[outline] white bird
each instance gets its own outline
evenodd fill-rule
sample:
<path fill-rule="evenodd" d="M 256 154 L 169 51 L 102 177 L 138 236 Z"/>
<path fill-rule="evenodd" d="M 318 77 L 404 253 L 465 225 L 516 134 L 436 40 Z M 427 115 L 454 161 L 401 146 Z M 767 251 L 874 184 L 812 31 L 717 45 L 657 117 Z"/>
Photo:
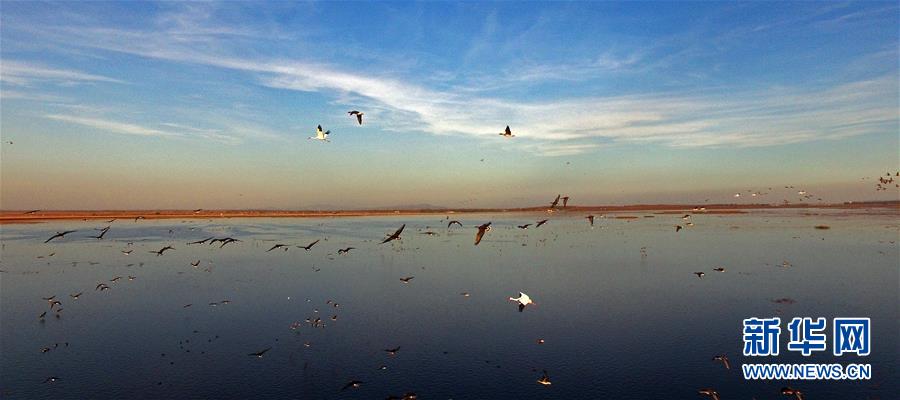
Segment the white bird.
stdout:
<path fill-rule="evenodd" d="M 527 305 L 531 305 L 535 304 L 528 295 L 522 292 L 519 292 L 519 297 L 517 298 L 509 297 L 509 301 L 513 301 L 518 303 L 519 312 L 522 312 Z"/>
<path fill-rule="evenodd" d="M 323 131 L 321 124 L 317 126 L 316 136 L 307 138 L 310 139 L 314 139 L 329 142 L 327 138 L 330 133 L 330 129 L 329 131 Z"/>

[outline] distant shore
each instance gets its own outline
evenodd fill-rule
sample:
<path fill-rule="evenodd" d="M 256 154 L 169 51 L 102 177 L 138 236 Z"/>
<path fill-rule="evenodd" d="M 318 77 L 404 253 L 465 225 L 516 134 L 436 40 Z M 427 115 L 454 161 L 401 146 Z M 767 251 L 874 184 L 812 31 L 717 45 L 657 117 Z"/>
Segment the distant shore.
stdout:
<path fill-rule="evenodd" d="M 444 215 L 486 213 L 548 212 L 549 207 L 541 207 L 509 208 L 412 209 L 331 210 L 137 210 L 18 210 L 0 211 L 0 224 L 19 223 L 29 223 L 57 220 L 144 219 L 188 219 L 235 218 L 300 218 L 411 215 Z M 604 213 L 654 212 L 663 214 L 701 212 L 709 214 L 739 214 L 751 210 L 808 209 L 875 209 L 900 211 L 900 201 L 873 201 L 833 204 L 793 204 L 781 205 L 759 204 L 720 204 L 700 205 L 678 204 L 652 204 L 556 207 L 555 212 Z"/>

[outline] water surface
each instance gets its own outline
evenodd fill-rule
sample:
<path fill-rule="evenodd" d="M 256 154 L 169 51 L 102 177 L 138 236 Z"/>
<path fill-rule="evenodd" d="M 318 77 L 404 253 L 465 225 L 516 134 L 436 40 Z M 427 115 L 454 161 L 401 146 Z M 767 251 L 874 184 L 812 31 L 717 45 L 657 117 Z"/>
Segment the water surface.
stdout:
<path fill-rule="evenodd" d="M 107 398 L 381 398 L 413 391 L 425 399 L 546 398 L 611 398 L 696 399 L 699 387 L 715 387 L 724 399 L 779 399 L 781 386 L 801 388 L 809 399 L 897 398 L 898 388 L 898 215 L 844 210 L 784 210 L 732 215 L 693 215 L 693 226 L 676 233 L 681 215 L 636 213 L 637 219 L 598 218 L 593 230 L 581 214 L 455 215 L 466 227 L 448 230 L 440 216 L 303 219 L 116 220 L 103 240 L 88 238 L 107 223 L 77 221 L 3 226 L 0 283 L 0 397 L 14 399 Z M 741 320 L 753 316 L 807 317 L 871 317 L 874 349 L 870 357 L 815 355 L 806 358 L 784 350 L 779 358 L 742 358 Z M 745 362 L 871 362 L 875 378 L 857 382 L 749 382 L 710 358 L 725 353 L 736 367 Z M 241 239 L 227 247 L 185 244 L 211 236 Z M 527 292 L 537 304 L 520 313 L 507 297 Z M 473 226 L 489 221 L 494 227 L 476 248 Z M 403 240 L 381 245 L 381 238 L 406 223 Z M 304 245 L 321 238 L 309 252 L 296 247 L 266 252 L 274 244 Z M 63 302 L 59 319 L 42 298 L 54 295 Z M 49 244 L 41 243 L 58 230 L 79 231 Z M 522 231 L 514 226 L 548 218 L 549 224 Z M 542 370 L 548 370 L 553 385 L 538 385 Z M 365 382 L 357 389 L 340 390 L 351 379 Z M 160 256 L 150 253 L 168 244 L 176 248 Z M 322 318 L 324 326 L 312 327 L 305 319 Z M 247 355 L 271 347 L 262 358 Z M 351 246 L 357 248 L 340 256 L 336 250 Z M 95 291 L 98 283 L 106 283 L 111 290 Z M 400 346 L 394 357 L 383 350 Z M 703 280 L 691 274 L 706 271 Z M 44 384 L 51 375 L 61 380 Z M 794 303 L 774 303 L 786 297 Z M 399 279 L 414 276 L 408 285 Z M 83 292 L 76 301 L 68 295 Z"/>

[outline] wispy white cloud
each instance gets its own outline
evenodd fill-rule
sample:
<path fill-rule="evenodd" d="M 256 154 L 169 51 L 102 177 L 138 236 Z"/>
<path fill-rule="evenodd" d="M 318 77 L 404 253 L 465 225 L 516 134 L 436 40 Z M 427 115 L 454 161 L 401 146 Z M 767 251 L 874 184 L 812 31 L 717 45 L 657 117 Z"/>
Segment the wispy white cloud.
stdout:
<path fill-rule="evenodd" d="M 494 138 L 508 123 L 518 136 L 514 145 L 530 151 L 539 150 L 548 155 L 568 155 L 586 152 L 611 143 L 650 143 L 674 147 L 759 147 L 840 138 L 887 130 L 897 125 L 897 77 L 892 74 L 872 79 L 840 84 L 822 84 L 820 88 L 765 87 L 728 93 L 722 90 L 604 97 L 593 96 L 531 101 L 487 95 L 483 92 L 461 88 L 436 88 L 387 73 L 352 72 L 337 65 L 296 60 L 237 56 L 241 53 L 214 39 L 216 35 L 233 33 L 208 22 L 197 26 L 193 21 L 207 18 L 203 12 L 189 20 L 170 19 L 158 25 L 170 28 L 150 31 L 116 29 L 101 27 L 60 28 L 46 33 L 56 40 L 82 46 L 175 62 L 208 66 L 243 72 L 255 77 L 265 87 L 326 94 L 346 104 L 365 108 L 370 122 L 387 130 L 420 132 L 439 135 L 463 135 L 481 138 Z M 565 65 L 534 65 L 501 75 L 496 79 L 526 85 L 535 80 L 579 80 L 596 72 L 626 70 L 643 61 L 645 56 L 639 52 L 623 55 L 607 53 L 588 63 Z M 107 129 L 125 132 L 164 132 L 157 129 L 106 125 Z M 69 71 L 61 74 L 45 73 L 50 76 L 72 76 L 101 81 L 109 78 Z M 68 122 L 97 125 L 97 120 L 77 120 L 70 116 Z M 491 22 L 489 18 L 485 24 L 485 34 L 490 34 Z M 213 130 L 198 134 L 221 135 L 225 133 Z M 171 32 L 183 33 L 173 40 Z"/>
<path fill-rule="evenodd" d="M 167 137 L 177 137 L 182 135 L 178 133 L 144 126 L 132 123 L 121 122 L 98 118 L 59 114 L 48 114 L 43 117 L 50 119 L 76 124 L 113 133 L 129 135 Z"/>
<path fill-rule="evenodd" d="M 3 60 L 0 63 L 0 81 L 11 84 L 18 85 L 26 85 L 34 81 L 49 81 L 58 83 L 67 84 L 90 82 L 100 82 L 123 83 L 123 81 L 105 76 L 92 74 L 78 71 L 48 67 L 43 65 L 12 60 Z"/>

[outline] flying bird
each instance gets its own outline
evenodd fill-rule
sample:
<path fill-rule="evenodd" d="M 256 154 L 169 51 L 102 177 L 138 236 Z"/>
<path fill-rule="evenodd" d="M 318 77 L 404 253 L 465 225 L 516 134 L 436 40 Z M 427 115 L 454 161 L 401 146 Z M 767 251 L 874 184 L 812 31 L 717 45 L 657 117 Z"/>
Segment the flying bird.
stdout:
<path fill-rule="evenodd" d="M 449 221 L 447 226 L 448 230 L 453 224 L 456 224 L 461 227 L 463 226 L 460 221 L 454 220 L 453 221 Z"/>
<path fill-rule="evenodd" d="M 730 370 L 730 365 L 729 360 L 727 356 L 723 354 L 724 355 L 717 355 L 713 357 L 712 361 L 720 361 L 724 364 L 725 368 Z"/>
<path fill-rule="evenodd" d="M 309 250 L 321 240 L 319 239 L 320 240 L 315 240 L 315 241 L 311 243 L 306 246 L 297 246 L 298 248 L 302 248 L 306 250 L 307 251 L 311 251 Z"/>
<path fill-rule="evenodd" d="M 528 223 L 530 224 L 518 225 L 516 226 L 520 229 L 521 229 L 525 230 L 529 228 L 528 227 L 532 225 L 532 224 Z"/>
<path fill-rule="evenodd" d="M 270 350 L 272 348 L 270 347 L 255 353 L 251 353 L 247 355 L 252 356 L 254 356 L 258 358 L 262 358 L 264 354 Z"/>
<path fill-rule="evenodd" d="M 488 222 L 477 227 L 478 230 L 475 237 L 474 245 L 478 245 L 481 241 L 485 233 L 491 230 L 491 222 Z"/>
<path fill-rule="evenodd" d="M 58 232 L 52 236 L 43 243 L 47 243 L 57 238 L 61 238 L 68 234 L 76 232 L 76 230 L 68 230 L 70 231 Z"/>
<path fill-rule="evenodd" d="M 551 208 L 555 208 L 558 204 L 561 197 L 561 195 L 557 195 L 557 196 L 553 202 L 551 202 Z"/>
<path fill-rule="evenodd" d="M 175 248 L 171 246 L 165 246 L 165 247 L 157 251 L 149 251 L 149 253 L 153 253 L 159 256 L 163 255 L 164 252 L 168 250 L 174 250 Z"/>
<path fill-rule="evenodd" d="M 514 133 L 513 135 L 509 126 L 506 126 L 506 127 L 504 132 L 499 134 L 500 136 L 504 136 L 506 138 L 510 138 L 515 137 Z"/>
<path fill-rule="evenodd" d="M 594 225 L 594 218 L 596 218 L 592 215 L 589 215 L 585 217 L 589 222 L 591 227 L 595 226 Z"/>
<path fill-rule="evenodd" d="M 406 284 L 408 284 L 413 278 L 414 280 L 414 276 L 410 276 L 408 277 L 400 278 L 400 282 L 401 281 Z"/>
<path fill-rule="evenodd" d="M 188 245 L 198 244 L 202 244 L 206 243 L 206 242 L 214 239 L 214 237 L 209 237 L 204 239 L 192 242 L 186 243 Z"/>
<path fill-rule="evenodd" d="M 679 225 L 675 225 L 675 231 L 678 232 L 683 229 L 683 227 Z"/>
<path fill-rule="evenodd" d="M 356 380 L 352 380 L 346 384 L 342 387 L 341 391 L 343 391 L 349 388 L 359 388 L 364 382 Z"/>
<path fill-rule="evenodd" d="M 104 235 L 109 231 L 110 227 L 111 226 L 107 226 L 107 227 L 100 229 L 100 233 L 96 236 L 92 236 L 92 238 L 99 239 L 103 239 Z"/>
<path fill-rule="evenodd" d="M 563 204 L 563 208 L 567 207 L 568 199 L 569 201 L 569 196 L 566 196 L 562 197 Z"/>
<path fill-rule="evenodd" d="M 405 227 L 405 224 L 404 224 L 392 234 L 385 238 L 381 243 L 382 244 L 390 242 L 394 240 L 401 239 L 400 235 Z"/>
<path fill-rule="evenodd" d="M 395 347 L 397 348 L 389 349 L 388 349 L 383 350 L 389 354 L 387 355 L 392 355 L 390 356 L 396 355 L 396 353 L 400 350 L 400 346 Z"/>
<path fill-rule="evenodd" d="M 84 293 L 82 292 L 80 292 L 76 294 L 70 294 L 70 297 L 76 300 Z"/>
<path fill-rule="evenodd" d="M 720 400 L 719 395 L 717 391 L 711 388 L 704 388 L 699 390 L 698 389 L 698 394 L 700 394 L 705 395 L 709 397 L 713 400 Z"/>
<path fill-rule="evenodd" d="M 354 111 L 349 111 L 348 114 L 352 116 L 355 115 L 360 126 L 361 124 L 362 126 L 363 117 L 364 113 L 359 111 L 353 110 Z"/>
<path fill-rule="evenodd" d="M 313 139 L 322 141 L 326 142 L 330 142 L 327 138 L 330 133 L 330 130 L 324 132 L 320 124 L 317 127 L 316 136 L 310 137 L 307 139 Z"/>
<path fill-rule="evenodd" d="M 717 267 L 713 269 L 714 271 L 719 272 L 725 272 L 725 268 L 723 267 Z"/>
<path fill-rule="evenodd" d="M 527 305 L 533 305 L 534 303 L 528 295 L 522 292 L 519 292 L 519 298 L 509 297 L 508 300 L 518 303 L 518 307 L 519 313 L 523 311 Z"/>
<path fill-rule="evenodd" d="M 799 390 L 788 387 L 784 387 L 781 389 L 781 393 L 786 396 L 794 396 L 796 400 L 803 400 L 803 393 Z"/>
<path fill-rule="evenodd" d="M 338 254 L 343 254 L 347 253 L 351 250 L 355 249 L 355 247 L 346 247 L 348 248 L 340 249 L 338 250 Z"/>
<path fill-rule="evenodd" d="M 694 274 L 698 276 L 698 278 L 702 279 L 705 274 L 704 272 L 695 272 L 692 274 Z"/>
<path fill-rule="evenodd" d="M 539 221 L 536 224 L 536 228 L 541 226 L 547 223 L 549 221 L 546 219 Z"/>
<path fill-rule="evenodd" d="M 285 252 L 286 251 L 288 250 L 289 246 L 284 244 L 276 244 L 270 248 L 267 252 L 280 248 L 283 248 Z"/>
<path fill-rule="evenodd" d="M 543 374 L 542 377 L 537 380 L 537 382 L 543 385 L 547 386 L 552 384 L 549 375 L 546 370 L 543 370 Z"/>

